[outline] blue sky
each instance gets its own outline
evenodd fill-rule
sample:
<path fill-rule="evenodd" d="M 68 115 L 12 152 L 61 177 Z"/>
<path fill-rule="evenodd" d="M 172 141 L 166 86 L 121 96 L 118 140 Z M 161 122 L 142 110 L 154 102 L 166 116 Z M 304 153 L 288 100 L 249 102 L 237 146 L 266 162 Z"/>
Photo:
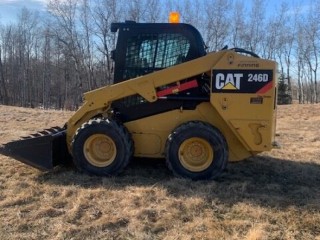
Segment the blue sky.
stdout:
<path fill-rule="evenodd" d="M 31 10 L 36 10 L 40 12 L 45 11 L 46 7 L 46 2 L 50 1 L 48 0 L 0 0 L 0 22 L 5 23 L 13 22 L 17 20 L 17 15 L 21 10 L 24 6 Z"/>
<path fill-rule="evenodd" d="M 17 17 L 17 15 L 23 7 L 27 7 L 29 9 L 34 10 L 38 10 L 39 12 L 47 10 L 46 9 L 46 3 L 50 0 L 0 0 L 0 23 L 7 23 L 16 21 Z M 273 13 L 274 12 L 276 8 L 280 6 L 282 1 L 280 0 L 268 0 L 266 1 L 267 7 L 266 11 L 267 10 L 269 14 Z M 287 0 L 286 3 L 292 8 L 297 5 L 306 6 L 312 2 L 313 1 L 307 0 L 296 0 L 298 1 Z M 244 1 L 244 3 L 249 5 L 251 1 L 245 0 Z"/>

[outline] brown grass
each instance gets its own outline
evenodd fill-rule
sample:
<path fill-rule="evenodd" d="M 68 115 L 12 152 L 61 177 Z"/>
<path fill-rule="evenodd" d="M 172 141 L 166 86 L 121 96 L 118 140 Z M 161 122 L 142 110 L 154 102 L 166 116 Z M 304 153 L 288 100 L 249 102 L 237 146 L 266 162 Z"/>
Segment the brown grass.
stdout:
<path fill-rule="evenodd" d="M 44 173 L 4 156 L 0 155 L 0 239 L 177 239 L 320 239 L 320 104 L 316 105 L 302 105 L 280 106 L 278 112 L 278 139 L 283 148 L 228 166 L 228 171 L 217 181 L 194 182 L 187 180 L 174 178 L 166 168 L 163 160 L 135 159 L 120 176 L 112 178 L 102 178 L 81 174 L 71 167 L 58 167 L 52 172 Z M 49 111 L 0 106 L 0 144 L 49 126 L 63 125 L 72 112 Z"/>

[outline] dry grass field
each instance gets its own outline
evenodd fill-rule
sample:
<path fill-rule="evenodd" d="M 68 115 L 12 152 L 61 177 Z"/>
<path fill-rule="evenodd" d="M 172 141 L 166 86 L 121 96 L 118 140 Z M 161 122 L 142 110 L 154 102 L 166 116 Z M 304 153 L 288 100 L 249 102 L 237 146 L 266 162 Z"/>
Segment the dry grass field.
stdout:
<path fill-rule="evenodd" d="M 281 144 L 283 149 L 271 151 L 241 162 L 228 165 L 228 169 L 219 180 L 195 182 L 183 179 L 175 179 L 167 169 L 163 160 L 135 159 L 119 177 L 103 178 L 81 174 L 72 167 L 58 167 L 51 172 L 41 172 L 0 154 L 0 239 L 124 239 L 267 239 L 320 239 L 320 104 L 317 105 L 302 105 L 278 106 L 278 117 L 277 139 Z M 62 126 L 72 112 L 50 111 L 0 106 L 0 144 L 10 141 L 43 128 L 58 125 Z"/>

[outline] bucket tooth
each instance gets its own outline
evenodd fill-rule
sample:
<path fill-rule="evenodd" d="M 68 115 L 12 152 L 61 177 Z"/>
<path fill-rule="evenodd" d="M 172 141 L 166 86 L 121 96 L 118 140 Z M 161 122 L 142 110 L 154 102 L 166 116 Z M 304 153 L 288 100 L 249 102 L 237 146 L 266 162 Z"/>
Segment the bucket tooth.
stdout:
<path fill-rule="evenodd" d="M 31 136 L 24 136 L 19 138 L 23 139 L 29 139 L 33 137 Z"/>
<path fill-rule="evenodd" d="M 32 137 L 40 137 L 42 136 L 38 133 L 34 133 L 36 134 L 31 134 Z"/>
<path fill-rule="evenodd" d="M 40 131 L 37 133 L 45 135 L 47 135 L 51 133 L 45 130 L 44 131 Z"/>
<path fill-rule="evenodd" d="M 61 129 L 51 128 L 43 130 L 51 133 L 58 133 L 56 132 L 61 131 Z"/>

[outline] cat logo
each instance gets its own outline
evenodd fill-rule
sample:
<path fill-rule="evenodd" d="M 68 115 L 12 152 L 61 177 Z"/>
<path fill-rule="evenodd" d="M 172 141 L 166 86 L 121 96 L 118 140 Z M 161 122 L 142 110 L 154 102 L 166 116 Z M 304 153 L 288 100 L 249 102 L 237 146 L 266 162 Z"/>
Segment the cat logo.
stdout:
<path fill-rule="evenodd" d="M 217 75 L 216 73 L 215 84 L 216 89 L 227 90 L 240 90 L 240 82 L 243 77 L 243 73 L 218 73 Z"/>

